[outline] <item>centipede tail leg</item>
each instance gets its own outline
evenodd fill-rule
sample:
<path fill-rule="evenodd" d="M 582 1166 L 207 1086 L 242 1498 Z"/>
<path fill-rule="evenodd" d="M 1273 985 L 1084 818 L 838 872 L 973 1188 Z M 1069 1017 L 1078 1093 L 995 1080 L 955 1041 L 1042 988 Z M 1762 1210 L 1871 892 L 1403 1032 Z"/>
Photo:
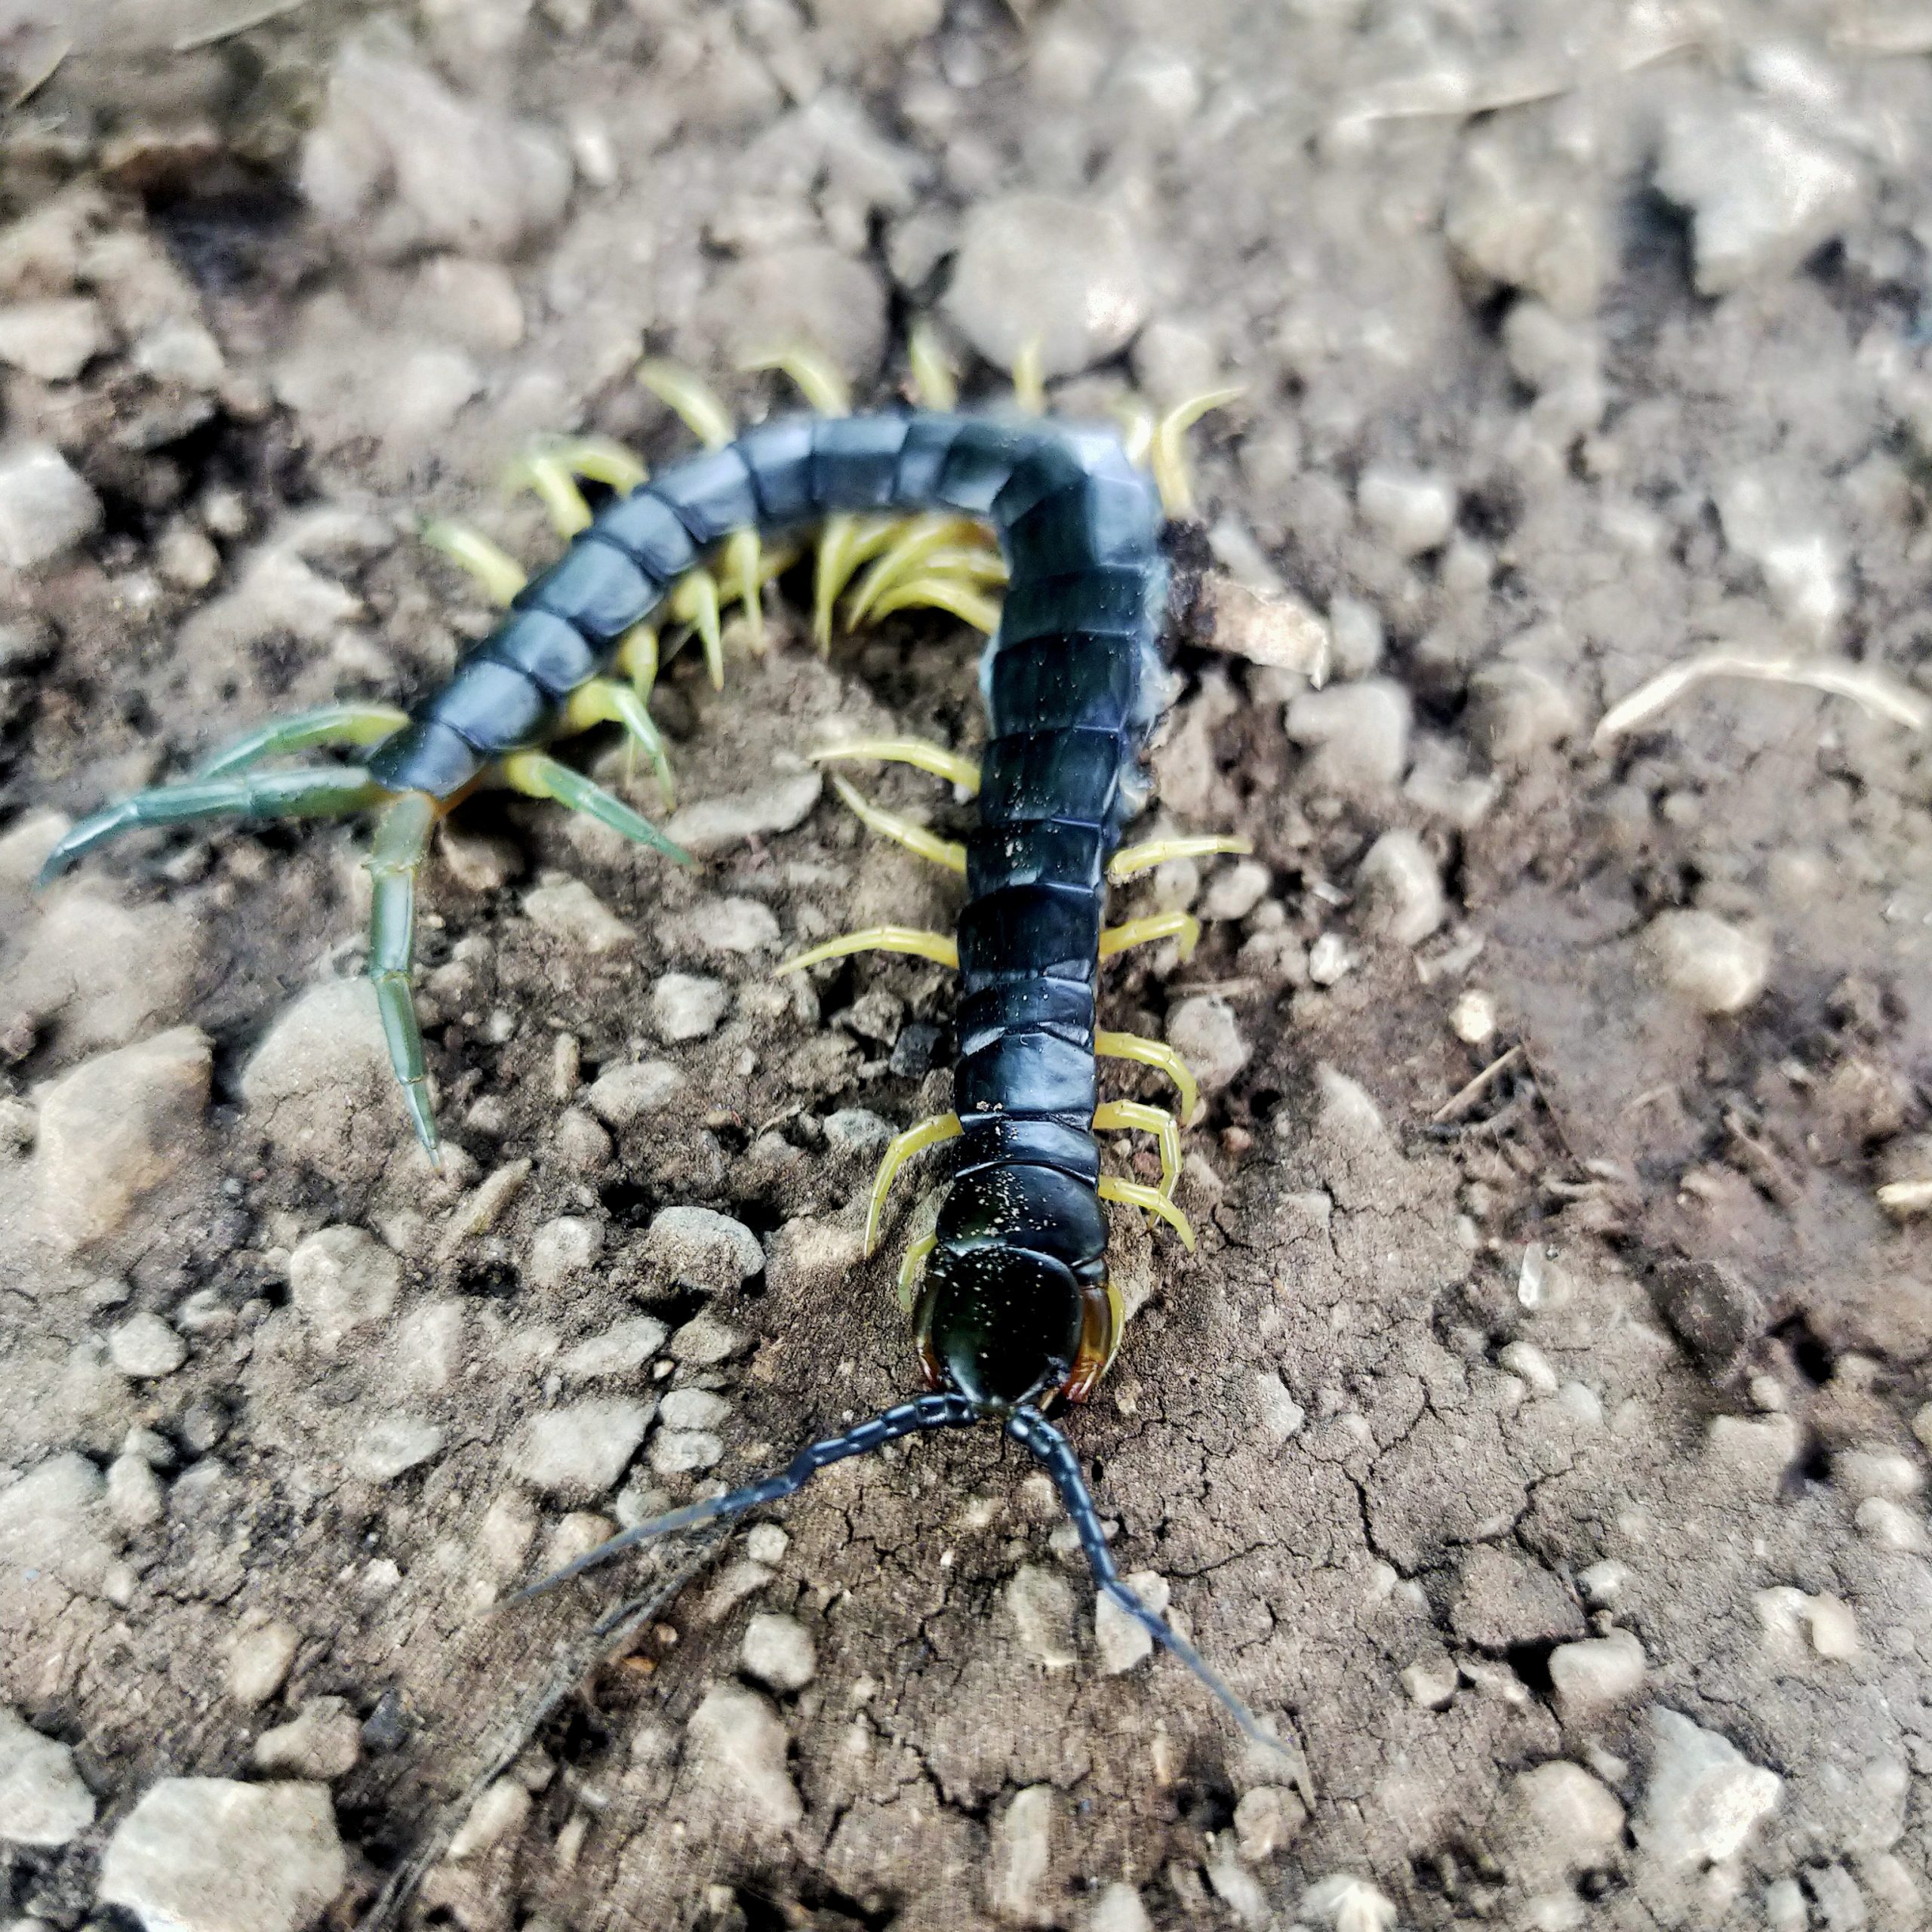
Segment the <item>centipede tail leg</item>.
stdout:
<path fill-rule="evenodd" d="M 250 771 L 151 789 L 132 795 L 79 822 L 56 844 L 42 866 L 38 882 L 45 884 L 99 846 L 128 831 L 218 818 L 284 820 L 350 814 L 380 801 L 386 794 L 363 768 L 331 767 L 263 773 Z"/>
<path fill-rule="evenodd" d="M 440 1145 L 429 1093 L 423 1039 L 413 1001 L 414 932 L 417 880 L 438 815 L 436 802 L 424 792 L 405 792 L 394 800 L 380 817 L 369 858 L 365 862 L 374 882 L 368 971 L 374 986 L 391 1063 L 416 1134 L 433 1167 L 441 1168 Z"/>
<path fill-rule="evenodd" d="M 397 708 L 380 705 L 343 703 L 323 706 L 269 722 L 232 743 L 195 768 L 193 780 L 207 780 L 244 771 L 261 761 L 296 751 L 343 746 L 366 747 L 379 743 L 408 723 L 408 714 Z"/>

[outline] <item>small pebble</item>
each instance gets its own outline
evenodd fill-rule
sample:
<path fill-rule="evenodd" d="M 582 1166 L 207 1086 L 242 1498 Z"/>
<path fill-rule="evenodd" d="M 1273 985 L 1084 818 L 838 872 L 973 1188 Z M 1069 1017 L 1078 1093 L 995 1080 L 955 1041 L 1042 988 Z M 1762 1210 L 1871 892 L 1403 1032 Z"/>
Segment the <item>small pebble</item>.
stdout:
<path fill-rule="evenodd" d="M 349 1871 L 325 1786 L 303 1781 L 248 1785 L 220 1778 L 165 1778 L 150 1787 L 114 1831 L 101 1862 L 98 1892 L 103 1903 L 125 1907 L 155 1932 L 304 1932 L 338 1897 Z"/>
<path fill-rule="evenodd" d="M 1520 769 L 1575 734 L 1582 724 L 1578 707 L 1552 673 L 1525 663 L 1504 663 L 1484 667 L 1470 681 L 1469 734 L 1493 765 L 1507 770 Z"/>
<path fill-rule="evenodd" d="M 1654 178 L 1661 193 L 1693 214 L 1696 286 L 1706 297 L 1724 294 L 1755 278 L 1789 272 L 1856 217 L 1865 195 L 1862 174 L 1846 154 L 1816 138 L 1772 106 L 1728 101 L 1682 109 L 1666 118 Z"/>
<path fill-rule="evenodd" d="M 1149 299 L 1146 275 L 1130 227 L 1117 214 L 1085 202 L 1027 192 L 979 202 L 968 214 L 944 303 L 948 315 L 977 351 L 996 368 L 1011 369 L 1023 350 L 1035 344 L 1048 378 L 1076 373 L 1117 352 L 1131 340 L 1146 317 Z"/>
<path fill-rule="evenodd" d="M 123 1453 L 109 1465 L 106 1477 L 106 1499 L 110 1510 L 121 1525 L 133 1531 L 161 1520 L 167 1511 L 164 1487 L 150 1464 L 140 1455 Z"/>
<path fill-rule="evenodd" d="M 840 1153 L 865 1156 L 876 1153 L 894 1137 L 895 1131 L 891 1124 L 867 1109 L 840 1109 L 826 1117 L 824 1125 L 828 1147 Z"/>
<path fill-rule="evenodd" d="M 660 976 L 652 987 L 649 999 L 652 1023 L 660 1038 L 675 1044 L 704 1037 L 714 1032 L 723 1018 L 730 1003 L 730 989 L 718 980 L 672 971 Z"/>
<path fill-rule="evenodd" d="M 371 1420 L 358 1435 L 347 1459 L 352 1472 L 364 1480 L 380 1484 L 389 1482 L 409 1469 L 435 1457 L 442 1450 L 445 1432 L 441 1426 L 417 1416 L 385 1414 Z"/>
<path fill-rule="evenodd" d="M 142 1311 L 111 1331 L 108 1340 L 109 1358 L 115 1368 L 122 1374 L 137 1379 L 155 1379 L 171 1374 L 186 1361 L 188 1352 L 185 1340 L 158 1314 Z"/>
<path fill-rule="evenodd" d="M 198 1029 L 184 1026 L 87 1060 L 56 1080 L 41 1097 L 35 1155 L 42 1208 L 54 1238 L 69 1249 L 104 1237 L 123 1226 L 139 1198 L 174 1174 L 193 1149 L 208 1100 L 212 1043 Z"/>
<path fill-rule="evenodd" d="M 1695 909 L 1664 912 L 1652 921 L 1642 941 L 1659 983 L 1706 1014 L 1716 1016 L 1736 1014 L 1752 1003 L 1763 990 L 1770 973 L 1771 950 L 1768 938 L 1760 931 L 1744 929 L 1709 912 Z"/>
<path fill-rule="evenodd" d="M 1275 1856 L 1301 1832 L 1309 1818 L 1307 1807 L 1298 1794 L 1286 1787 L 1260 1785 L 1244 1793 L 1235 1806 L 1233 1822 L 1242 1857 L 1257 1864 Z"/>
<path fill-rule="evenodd" d="M 1512 1869 L 1521 1873 L 1524 1884 L 1537 1889 L 1555 1887 L 1591 1869 L 1611 1866 L 1623 1843 L 1624 1807 L 1604 1783 L 1579 1764 L 1558 1759 L 1516 1775 L 1506 1789 L 1504 1814 Z"/>
<path fill-rule="evenodd" d="M 1355 962 L 1344 939 L 1338 932 L 1329 931 L 1320 934 L 1309 949 L 1306 968 L 1309 980 L 1317 986 L 1327 986 L 1337 983 L 1352 968 Z"/>
<path fill-rule="evenodd" d="M 567 1501 L 592 1502 L 609 1494 L 643 1438 L 652 1414 L 651 1405 L 629 1400 L 590 1398 L 527 1417 L 514 1438 L 505 1461 L 510 1474 L 531 1487 Z"/>
<path fill-rule="evenodd" d="M 619 1379 L 635 1377 L 664 1344 L 668 1331 L 666 1324 L 654 1316 L 640 1315 L 626 1318 L 597 1332 L 561 1354 L 557 1359 L 558 1371 L 568 1378 L 580 1380 Z"/>
<path fill-rule="evenodd" d="M 1102 1595 L 1095 1599 L 1095 1638 L 1104 1674 L 1120 1675 L 1138 1666 L 1152 1654 L 1154 1641 L 1149 1631 L 1108 1598 Z M 1156 1614 L 1165 1616 L 1172 1599 L 1169 1580 L 1156 1572 L 1143 1571 L 1130 1574 L 1124 1580 Z"/>
<path fill-rule="evenodd" d="M 1364 857 L 1358 872 L 1358 882 L 1366 897 L 1370 926 L 1399 943 L 1412 948 L 1436 931 L 1445 916 L 1446 903 L 1440 872 L 1435 861 L 1417 834 L 1403 829 L 1391 829 L 1377 838 Z"/>
<path fill-rule="evenodd" d="M 1484 990 L 1469 989 L 1459 996 L 1451 1014 L 1451 1029 L 1468 1044 L 1484 1046 L 1494 1037 L 1497 1026 L 1497 1013 L 1494 997 Z"/>
<path fill-rule="evenodd" d="M 1073 1598 L 1070 1585 L 1057 1571 L 1031 1564 L 1021 1565 L 1009 1581 L 1004 1592 L 1006 1608 L 1023 1651 L 1049 1669 L 1066 1669 L 1077 1662 L 1078 1654 L 1073 1640 Z"/>
<path fill-rule="evenodd" d="M 715 1434 L 703 1430 L 661 1430 L 652 1437 L 649 1451 L 650 1465 L 658 1475 L 668 1477 L 700 1473 L 715 1466 L 724 1452 L 722 1441 Z"/>
<path fill-rule="evenodd" d="M 0 455 L 0 567 L 23 571 L 48 562 L 80 543 L 102 521 L 102 506 L 92 490 L 55 448 L 35 443 Z"/>
<path fill-rule="evenodd" d="M 325 1227 L 304 1238 L 289 1257 L 291 1298 L 304 1318 L 318 1346 L 332 1352 L 355 1331 L 385 1321 L 393 1312 L 400 1292 L 403 1272 L 399 1260 L 366 1230 L 346 1224 Z"/>
<path fill-rule="evenodd" d="M 89 1828 L 96 1816 L 96 1800 L 78 1773 L 70 1747 L 33 1729 L 10 1708 L 0 1704 L 0 1843 L 51 1848 L 68 1844 Z"/>
<path fill-rule="evenodd" d="M 85 365 L 107 346 L 107 336 L 97 303 L 86 297 L 57 297 L 0 306 L 0 363 L 18 368 L 43 383 L 64 383 L 79 374 Z"/>
<path fill-rule="evenodd" d="M 1204 919 L 1234 921 L 1245 918 L 1263 901 L 1272 881 L 1268 867 L 1257 859 L 1244 858 L 1216 874 L 1210 881 L 1199 909 Z"/>
<path fill-rule="evenodd" d="M 1421 1709 L 1435 1710 L 1445 1709 L 1454 1700 L 1460 1681 L 1459 1669 L 1453 1660 L 1440 1655 L 1430 1659 L 1420 1660 L 1405 1667 L 1400 1674 L 1403 1686 L 1413 1701 Z"/>
<path fill-rule="evenodd" d="M 1775 1773 L 1749 1763 L 1727 1739 L 1660 1705 L 1650 1712 L 1652 1751 L 1649 1780 L 1633 1829 L 1639 1845 L 1666 1869 L 1693 1870 L 1728 1859 L 1740 1850 L 1758 1822 L 1776 1807 L 1782 1795 L 1783 1781 Z"/>
<path fill-rule="evenodd" d="M 631 928 L 609 910 L 580 879 L 552 878 L 526 892 L 522 902 L 524 912 L 541 931 L 595 958 L 629 948 L 635 940 Z"/>
<path fill-rule="evenodd" d="M 1097 1897 L 1083 1924 L 1083 1932 L 1153 1932 L 1153 1923 L 1137 1888 L 1124 1881 L 1118 1880 L 1108 1883 Z"/>
<path fill-rule="evenodd" d="M 347 1774 L 361 1759 L 361 1730 L 346 1700 L 339 1697 L 322 1696 L 305 1700 L 293 1720 L 263 1732 L 252 1747 L 251 1757 L 256 1768 L 268 1776 L 310 1779 L 324 1782 Z"/>
<path fill-rule="evenodd" d="M 1286 710 L 1286 727 L 1289 737 L 1312 753 L 1304 784 L 1346 797 L 1377 797 L 1390 792 L 1399 784 L 1408 764 L 1412 706 L 1406 690 L 1390 679 L 1374 678 L 1303 693 L 1291 700 Z"/>
<path fill-rule="evenodd" d="M 779 946 L 782 936 L 778 921 L 769 907 L 761 902 L 739 897 L 703 901 L 685 916 L 678 926 L 703 950 L 740 955 Z"/>
<path fill-rule="evenodd" d="M 521 1834 L 534 1807 L 531 1792 L 512 1775 L 497 1778 L 480 1794 L 450 1842 L 445 1856 L 452 1862 L 461 1862 L 478 1856 Z"/>
<path fill-rule="evenodd" d="M 786 1829 L 801 1822 L 804 1812 L 786 1765 L 789 1742 L 784 1724 L 776 1710 L 762 1696 L 740 1685 L 718 1684 L 709 1691 L 688 1721 L 687 1735 L 696 1756 L 724 1781 L 740 1803 L 734 1813 L 753 1828 Z"/>
<path fill-rule="evenodd" d="M 1243 1035 L 1232 1006 L 1219 994 L 1192 995 L 1180 1001 L 1169 1013 L 1166 1031 L 1169 1043 L 1190 1066 L 1204 1094 L 1217 1091 L 1227 1086 L 1247 1063 L 1254 1050 Z"/>
<path fill-rule="evenodd" d="M 730 1414 L 731 1404 L 724 1398 L 709 1390 L 694 1387 L 675 1389 L 664 1395 L 659 1406 L 660 1421 L 668 1429 L 715 1429 Z"/>
<path fill-rule="evenodd" d="M 1454 492 L 1445 481 L 1435 476 L 1377 466 L 1364 472 L 1356 489 L 1357 506 L 1364 519 L 1400 557 L 1412 558 L 1442 546 L 1454 528 L 1456 503 Z"/>
<path fill-rule="evenodd" d="M 740 1222 L 711 1209 L 689 1206 L 675 1206 L 660 1210 L 651 1222 L 641 1250 L 643 1260 L 669 1275 L 677 1283 L 712 1293 L 734 1291 L 764 1269 L 764 1253 L 756 1236 Z"/>
<path fill-rule="evenodd" d="M 663 1112 L 672 1106 L 688 1084 L 683 1072 L 668 1061 L 656 1060 L 636 1063 L 624 1063 L 605 1069 L 584 1095 L 591 1111 L 612 1128 L 621 1128 L 641 1118 Z"/>
<path fill-rule="evenodd" d="M 711 856 L 750 841 L 794 829 L 809 815 L 822 792 L 823 780 L 816 771 L 779 778 L 761 787 L 680 807 L 663 827 L 667 836 L 698 856 Z"/>
<path fill-rule="evenodd" d="M 1333 1927 L 1334 1932 L 1393 1932 L 1398 1921 L 1398 1907 L 1371 1881 L 1350 1874 L 1333 1872 L 1310 1885 L 1303 1900 L 1303 1910 Z"/>
<path fill-rule="evenodd" d="M 540 1224 L 533 1232 L 529 1257 L 524 1269 L 525 1278 L 533 1287 L 547 1291 L 555 1290 L 593 1268 L 603 1250 L 605 1237 L 603 1223 L 583 1217 L 562 1216 Z"/>
<path fill-rule="evenodd" d="M 281 1687 L 294 1663 L 300 1641 L 299 1633 L 291 1624 L 275 1620 L 239 1634 L 230 1647 L 227 1686 L 229 1697 L 245 1707 L 253 1708 L 266 1702 Z"/>
<path fill-rule="evenodd" d="M 707 1312 L 701 1312 L 672 1334 L 666 1350 L 672 1359 L 690 1367 L 712 1367 L 735 1355 L 747 1346 L 748 1337 Z"/>
<path fill-rule="evenodd" d="M 740 1666 L 746 1674 L 781 1694 L 800 1690 L 812 1681 L 817 1669 L 815 1648 L 810 1632 L 794 1617 L 774 1613 L 761 1613 L 752 1617 L 746 1627 L 740 1651 Z"/>
<path fill-rule="evenodd" d="M 1614 1629 L 1604 1636 L 1558 1646 L 1550 1654 L 1549 1666 L 1558 1712 L 1566 1722 L 1586 1727 L 1617 1707 L 1632 1700 L 1642 1690 L 1647 1666 L 1642 1643 L 1632 1632 Z"/>
<path fill-rule="evenodd" d="M 1046 1888 L 1051 1867 L 1053 1845 L 1061 1805 L 1059 1793 L 1049 1784 L 1035 1784 L 1020 1789 L 993 1821 L 988 1850 L 988 1903 L 997 1916 L 1025 1925 L 1049 1923 Z"/>

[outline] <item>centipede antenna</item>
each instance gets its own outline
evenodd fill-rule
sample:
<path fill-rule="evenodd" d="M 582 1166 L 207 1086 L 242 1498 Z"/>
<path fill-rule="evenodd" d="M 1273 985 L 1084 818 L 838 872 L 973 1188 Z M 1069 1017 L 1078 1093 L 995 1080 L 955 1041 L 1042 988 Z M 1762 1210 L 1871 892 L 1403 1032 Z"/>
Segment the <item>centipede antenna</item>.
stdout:
<path fill-rule="evenodd" d="M 1245 1737 L 1300 1765 L 1299 1755 L 1272 1735 L 1241 1698 L 1190 1643 L 1122 1581 L 1106 1543 L 1100 1516 L 1071 1446 L 1063 1434 L 1035 1410 L 1022 1406 L 1006 1417 L 1005 1433 L 1031 1451 L 1044 1466 L 1059 1491 L 1100 1591 L 1186 1666 L 1225 1708 Z"/>
<path fill-rule="evenodd" d="M 632 1527 L 517 1593 L 512 1603 L 541 1595 L 641 1543 L 717 1519 L 737 1517 L 761 1505 L 798 1493 L 821 1469 L 835 1462 L 863 1454 L 910 1434 L 971 1424 L 978 1418 L 978 1410 L 964 1395 L 946 1392 L 925 1395 L 895 1406 L 841 1434 L 807 1445 L 783 1470 L 721 1497 L 693 1504 Z"/>

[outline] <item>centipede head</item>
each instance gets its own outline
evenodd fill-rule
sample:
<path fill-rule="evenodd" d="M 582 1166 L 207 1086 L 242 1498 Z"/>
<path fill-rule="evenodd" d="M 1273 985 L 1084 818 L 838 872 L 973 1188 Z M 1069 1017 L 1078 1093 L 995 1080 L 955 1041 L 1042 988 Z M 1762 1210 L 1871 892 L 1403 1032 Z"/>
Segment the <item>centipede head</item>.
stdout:
<path fill-rule="evenodd" d="M 1083 1291 L 1069 1268 L 1057 1260 L 1023 1247 L 990 1244 L 961 1249 L 939 1247 L 929 1262 L 915 1315 L 917 1341 L 930 1386 L 958 1392 L 984 1411 L 1002 1412 L 1057 1392 L 1066 1385 L 1078 1357 L 1083 1327 Z"/>

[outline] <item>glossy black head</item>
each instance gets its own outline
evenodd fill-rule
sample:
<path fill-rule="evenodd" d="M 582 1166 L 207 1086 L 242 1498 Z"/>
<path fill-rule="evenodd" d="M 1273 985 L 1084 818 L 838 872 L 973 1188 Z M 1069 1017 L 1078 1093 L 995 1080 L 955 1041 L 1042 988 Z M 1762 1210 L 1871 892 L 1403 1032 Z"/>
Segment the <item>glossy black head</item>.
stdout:
<path fill-rule="evenodd" d="M 1067 1383 L 1078 1356 L 1083 1320 L 1083 1292 L 1070 1270 L 1052 1258 L 1022 1248 L 990 1244 L 961 1250 L 939 1247 L 928 1263 L 915 1317 L 918 1343 L 929 1377 L 937 1386 L 958 1392 L 977 1404 L 1001 1411 L 1047 1398 Z"/>

